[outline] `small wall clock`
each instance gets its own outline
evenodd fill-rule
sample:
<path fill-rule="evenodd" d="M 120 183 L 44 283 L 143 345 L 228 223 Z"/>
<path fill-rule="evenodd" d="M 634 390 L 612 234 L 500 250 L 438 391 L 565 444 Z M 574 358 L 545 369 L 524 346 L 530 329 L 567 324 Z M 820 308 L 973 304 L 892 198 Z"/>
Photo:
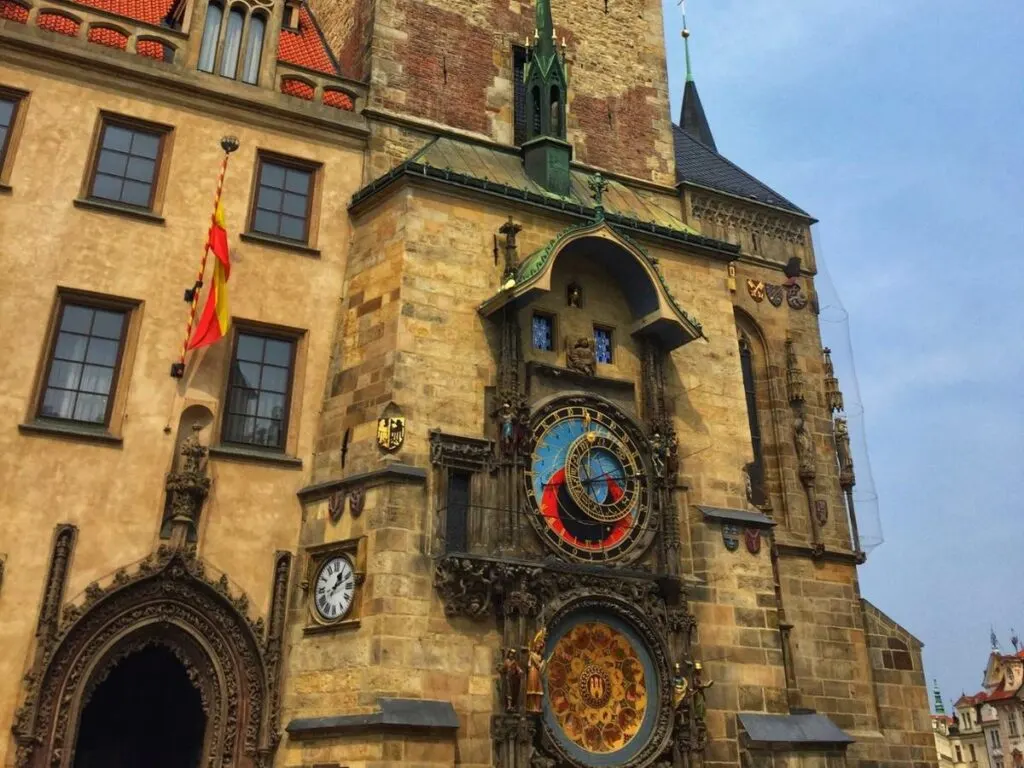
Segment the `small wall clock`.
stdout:
<path fill-rule="evenodd" d="M 331 622 L 343 619 L 348 613 L 352 606 L 356 586 L 355 581 L 356 577 L 353 565 L 345 555 L 338 555 L 327 558 L 320 566 L 313 585 L 313 606 L 319 617 L 324 621 Z"/>
<path fill-rule="evenodd" d="M 365 577 L 365 537 L 312 546 L 307 549 L 306 576 L 302 584 L 307 593 L 308 615 L 306 632 L 324 631 L 337 628 L 357 626 L 361 615 L 362 587 Z"/>

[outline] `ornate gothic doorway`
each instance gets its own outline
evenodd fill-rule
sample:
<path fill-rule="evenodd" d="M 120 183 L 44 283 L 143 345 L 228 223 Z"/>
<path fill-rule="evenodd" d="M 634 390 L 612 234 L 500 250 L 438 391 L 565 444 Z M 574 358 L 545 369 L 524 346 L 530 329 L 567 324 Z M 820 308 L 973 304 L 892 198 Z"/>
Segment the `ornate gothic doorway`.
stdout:
<path fill-rule="evenodd" d="M 112 668 L 108 676 L 98 684 L 82 712 L 74 758 L 74 768 L 198 768 L 203 754 L 206 719 L 199 691 L 189 679 L 186 669 L 169 649 L 160 645 L 152 645 L 129 655 Z"/>

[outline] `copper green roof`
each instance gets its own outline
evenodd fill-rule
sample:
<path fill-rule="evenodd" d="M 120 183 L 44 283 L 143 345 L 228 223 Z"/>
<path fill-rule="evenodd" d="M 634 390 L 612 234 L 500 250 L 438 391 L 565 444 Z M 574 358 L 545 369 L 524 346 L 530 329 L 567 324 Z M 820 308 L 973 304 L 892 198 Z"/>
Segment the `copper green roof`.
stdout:
<path fill-rule="evenodd" d="M 578 168 L 570 170 L 570 190 L 568 195 L 556 195 L 527 177 L 520 154 L 517 150 L 470 142 L 442 136 L 434 139 L 414 155 L 388 173 L 359 190 L 352 198 L 351 207 L 356 206 L 404 177 L 426 178 L 578 216 L 587 221 L 595 219 L 595 200 L 588 186 L 591 173 Z M 739 250 L 738 246 L 701 236 L 679 218 L 679 201 L 609 179 L 602 201 L 607 221 L 622 231 L 650 234 L 718 251 L 724 259 L 732 261 Z"/>

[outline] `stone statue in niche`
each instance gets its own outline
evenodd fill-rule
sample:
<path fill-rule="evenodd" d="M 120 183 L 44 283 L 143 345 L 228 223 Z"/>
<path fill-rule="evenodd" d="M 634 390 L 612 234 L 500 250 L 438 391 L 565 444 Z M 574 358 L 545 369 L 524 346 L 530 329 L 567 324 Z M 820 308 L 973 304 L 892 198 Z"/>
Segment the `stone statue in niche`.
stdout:
<path fill-rule="evenodd" d="M 812 439 L 807 428 L 806 422 L 802 415 L 798 415 L 794 420 L 794 436 L 801 475 L 808 476 L 813 476 L 815 473 L 813 449 Z"/>
<path fill-rule="evenodd" d="M 853 457 L 851 452 L 850 437 L 846 419 L 838 418 L 835 421 L 835 444 L 840 473 L 840 484 L 844 489 L 853 485 L 855 481 Z"/>
<path fill-rule="evenodd" d="M 578 337 L 572 345 L 567 344 L 566 361 L 566 366 L 569 370 L 589 376 L 594 376 L 596 372 L 596 353 L 593 339 L 585 337 Z"/>
<path fill-rule="evenodd" d="M 499 411 L 499 416 L 501 443 L 502 450 L 507 455 L 514 453 L 516 441 L 516 434 L 515 413 L 511 403 L 507 401 L 504 401 Z"/>
<path fill-rule="evenodd" d="M 567 305 L 571 308 L 582 308 L 583 298 L 582 288 L 576 283 L 571 283 L 567 288 Z"/>
<path fill-rule="evenodd" d="M 526 711 L 537 715 L 543 711 L 543 674 L 546 664 L 543 653 L 547 637 L 547 628 L 541 628 L 531 642 L 528 651 L 528 666 L 526 696 Z"/>
<path fill-rule="evenodd" d="M 510 648 L 505 651 L 504 658 L 499 669 L 501 680 L 501 691 L 505 704 L 506 712 L 514 712 L 518 706 L 523 670 L 518 660 L 517 652 Z"/>

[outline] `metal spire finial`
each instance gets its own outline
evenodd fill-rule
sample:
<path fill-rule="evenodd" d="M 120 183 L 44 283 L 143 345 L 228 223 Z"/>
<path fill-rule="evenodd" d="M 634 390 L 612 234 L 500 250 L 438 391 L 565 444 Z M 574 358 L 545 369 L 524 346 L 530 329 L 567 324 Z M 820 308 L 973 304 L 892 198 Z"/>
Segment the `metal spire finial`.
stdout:
<path fill-rule="evenodd" d="M 686 69 L 686 79 L 688 83 L 694 81 L 689 44 L 690 31 L 687 25 L 686 4 L 686 0 L 679 0 L 679 4 L 681 8 L 683 27 L 681 34 L 684 41 L 684 45 Z"/>

